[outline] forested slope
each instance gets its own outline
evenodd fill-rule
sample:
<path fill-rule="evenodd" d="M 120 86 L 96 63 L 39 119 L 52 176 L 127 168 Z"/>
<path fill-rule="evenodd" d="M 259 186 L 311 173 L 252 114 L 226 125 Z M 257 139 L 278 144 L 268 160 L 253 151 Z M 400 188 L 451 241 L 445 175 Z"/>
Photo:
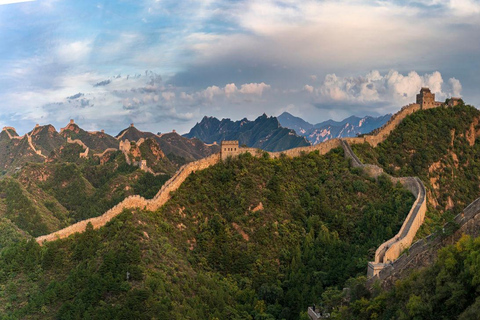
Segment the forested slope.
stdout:
<path fill-rule="evenodd" d="M 366 262 L 371 258 L 376 247 L 398 230 L 413 201 L 412 194 L 383 177 L 375 181 L 356 168 L 352 168 L 340 149 L 335 149 L 323 157 L 315 153 L 292 159 L 255 158 L 247 154 L 191 175 L 167 204 L 156 212 L 125 213 L 100 230 L 94 230 L 63 240 L 48 243 L 42 247 L 33 242 L 21 242 L 2 251 L 0 262 L 0 283 L 9 293 L 0 297 L 1 313 L 13 318 L 62 319 L 86 318 L 159 319 L 294 319 L 329 286 L 341 285 L 350 277 L 365 273 Z"/>
<path fill-rule="evenodd" d="M 478 139 L 480 135 L 480 111 L 470 106 L 461 105 L 454 107 L 442 107 L 419 111 L 407 116 L 397 128 L 390 134 L 386 140 L 374 148 L 367 144 L 351 146 L 362 162 L 378 164 L 383 167 L 385 171 L 395 176 L 417 176 L 421 178 L 428 190 L 429 209 L 427 213 L 426 223 L 422 235 L 428 234 L 460 212 L 467 205 L 480 196 L 480 143 Z"/>

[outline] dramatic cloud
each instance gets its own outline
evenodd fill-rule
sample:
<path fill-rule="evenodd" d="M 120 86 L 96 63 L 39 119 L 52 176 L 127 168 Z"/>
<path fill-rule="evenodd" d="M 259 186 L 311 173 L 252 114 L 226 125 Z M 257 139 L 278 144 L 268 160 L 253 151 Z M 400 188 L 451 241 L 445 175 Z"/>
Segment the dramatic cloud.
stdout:
<path fill-rule="evenodd" d="M 376 70 L 364 76 L 340 78 L 333 74 L 328 74 L 319 88 L 314 91 L 314 88 L 310 86 L 305 86 L 305 90 L 316 95 L 318 101 L 322 103 L 339 102 L 358 103 L 362 104 L 375 103 L 396 103 L 405 104 L 414 101 L 417 94 L 420 88 L 425 86 L 430 88 L 436 95 L 437 100 L 443 100 L 448 97 L 460 95 L 461 85 L 457 79 L 453 78 L 449 79 L 448 84 L 444 83 L 442 76 L 438 71 L 420 76 L 417 72 L 413 71 L 404 76 L 393 69 L 383 76 Z"/>
<path fill-rule="evenodd" d="M 105 81 L 101 81 L 93 85 L 94 87 L 105 86 L 111 83 L 111 80 L 103 80 Z"/>
<path fill-rule="evenodd" d="M 461 94 L 468 103 L 480 105 L 478 71 L 480 67 L 480 2 L 475 0 L 403 0 L 381 1 L 353 0 L 239 0 L 179 1 L 175 0 L 105 1 L 42 0 L 15 5 L 3 6 L 0 12 L 0 122 L 18 126 L 23 133 L 36 123 L 51 122 L 63 126 L 71 117 L 87 128 L 96 129 L 103 127 L 114 134 L 131 122 L 153 131 L 187 130 L 204 115 L 236 118 L 255 117 L 264 112 L 275 115 L 282 110 L 289 110 L 316 123 L 329 118 L 339 119 L 351 115 L 377 115 L 398 110 L 403 105 L 413 102 L 420 86 L 429 86 L 440 100 Z M 0 1 L 0 5 L 19 1 L 14 0 Z"/>

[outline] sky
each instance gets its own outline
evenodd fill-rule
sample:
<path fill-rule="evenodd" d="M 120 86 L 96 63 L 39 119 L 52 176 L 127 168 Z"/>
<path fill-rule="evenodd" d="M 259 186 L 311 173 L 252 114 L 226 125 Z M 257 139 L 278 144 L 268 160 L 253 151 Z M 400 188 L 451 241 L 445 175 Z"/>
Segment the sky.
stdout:
<path fill-rule="evenodd" d="M 312 123 L 317 123 L 329 119 L 340 120 L 349 116 L 380 115 L 396 112 L 403 106 L 412 102 L 422 86 L 429 86 L 440 102 L 451 96 L 460 96 L 469 104 L 480 107 L 480 0 L 334 0 L 105 0 L 101 1 L 39 0 L 0 0 L 0 126 L 14 126 L 21 135 L 37 125 L 53 124 L 58 130 L 72 119 L 86 130 L 104 130 L 114 135 L 131 123 L 143 131 L 185 133 L 205 116 L 238 120 L 246 117 L 252 120 L 264 113 L 275 116 L 287 111 Z"/>

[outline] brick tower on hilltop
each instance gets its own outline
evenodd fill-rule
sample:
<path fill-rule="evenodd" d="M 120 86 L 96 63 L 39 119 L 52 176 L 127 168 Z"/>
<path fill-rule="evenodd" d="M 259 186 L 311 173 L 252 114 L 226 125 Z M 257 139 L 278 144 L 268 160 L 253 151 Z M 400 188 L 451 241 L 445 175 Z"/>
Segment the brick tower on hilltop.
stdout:
<path fill-rule="evenodd" d="M 227 140 L 221 141 L 221 156 L 222 160 L 224 160 L 229 156 L 235 156 L 239 154 L 240 153 L 238 140 L 227 141 L 225 141 Z"/>
<path fill-rule="evenodd" d="M 420 109 L 427 109 L 434 108 L 442 104 L 441 102 L 436 102 L 435 99 L 435 94 L 431 92 L 431 90 L 427 87 L 422 87 L 420 92 L 416 97 L 416 103 L 420 105 Z"/>

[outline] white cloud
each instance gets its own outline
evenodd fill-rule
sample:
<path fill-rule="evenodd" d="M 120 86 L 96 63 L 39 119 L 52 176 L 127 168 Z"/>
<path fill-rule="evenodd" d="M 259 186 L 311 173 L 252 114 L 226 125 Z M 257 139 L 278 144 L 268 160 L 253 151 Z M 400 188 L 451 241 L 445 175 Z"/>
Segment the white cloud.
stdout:
<path fill-rule="evenodd" d="M 229 97 L 237 92 L 238 89 L 234 83 L 230 83 L 232 84 L 227 84 L 225 87 L 225 93 L 227 97 Z"/>
<path fill-rule="evenodd" d="M 174 92 L 162 92 L 162 96 L 165 101 L 170 101 L 174 99 L 176 95 L 175 94 Z"/>
<path fill-rule="evenodd" d="M 452 89 L 451 88 L 452 96 L 455 97 L 459 97 L 461 96 L 462 86 L 459 80 L 455 78 L 450 78 L 449 81 L 449 83 Z"/>
<path fill-rule="evenodd" d="M 252 94 L 256 95 L 261 96 L 265 90 L 267 90 L 271 88 L 271 86 L 266 84 L 262 82 L 263 83 L 253 83 L 243 84 L 240 89 L 239 92 L 245 94 Z"/>
<path fill-rule="evenodd" d="M 405 104 L 415 101 L 415 97 L 421 87 L 425 86 L 429 87 L 436 96 L 437 100 L 441 100 L 451 96 L 459 96 L 462 87 L 458 79 L 453 78 L 449 79 L 449 85 L 445 85 L 442 76 L 438 71 L 420 76 L 417 72 L 413 71 L 404 76 L 393 69 L 383 76 L 376 69 L 365 76 L 338 78 L 335 74 L 328 74 L 319 88 L 315 91 L 319 100 L 366 104 L 379 102 L 384 103 L 392 103 Z M 313 88 L 306 91 L 313 92 Z"/>
<path fill-rule="evenodd" d="M 314 87 L 309 85 L 305 85 L 303 89 L 305 91 L 311 93 L 313 93 L 315 89 L 314 88 Z"/>
<path fill-rule="evenodd" d="M 453 11 L 456 14 L 462 16 L 470 16 L 475 15 L 480 13 L 480 4 L 478 1 L 468 0 L 450 0 L 449 2 L 449 6 Z"/>
<path fill-rule="evenodd" d="M 90 54 L 92 50 L 91 44 L 91 40 L 85 40 L 81 41 L 77 41 L 68 43 L 64 43 L 59 45 L 57 51 L 57 57 L 61 62 L 66 63 L 73 63 L 82 61 L 87 58 Z"/>

